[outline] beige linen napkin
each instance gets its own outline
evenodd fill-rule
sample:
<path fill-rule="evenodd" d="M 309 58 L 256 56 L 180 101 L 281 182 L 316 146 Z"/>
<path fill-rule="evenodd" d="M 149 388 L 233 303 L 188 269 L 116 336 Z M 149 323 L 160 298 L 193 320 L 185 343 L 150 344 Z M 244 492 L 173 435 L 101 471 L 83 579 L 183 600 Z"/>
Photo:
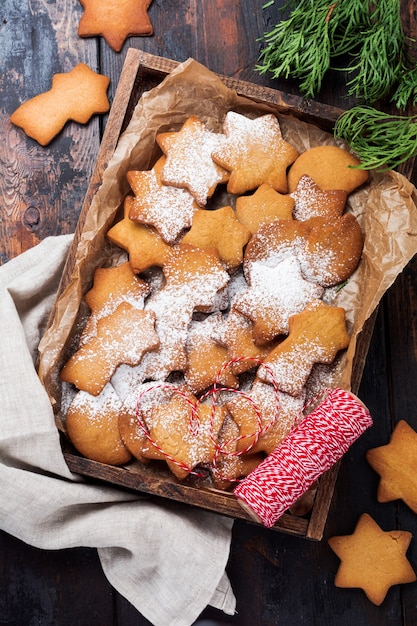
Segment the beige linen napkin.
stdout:
<path fill-rule="evenodd" d="M 0 267 L 0 528 L 31 545 L 45 549 L 54 549 L 85 546 L 97 548 L 104 572 L 111 584 L 137 608 L 154 626 L 187 626 L 193 623 L 209 603 L 231 615 L 235 608 L 235 600 L 225 569 L 230 547 L 232 519 L 170 503 L 159 505 L 144 497 L 106 486 L 91 486 L 81 478 L 70 473 L 61 452 L 58 432 L 47 395 L 38 378 L 34 365 L 38 344 L 44 330 L 72 236 L 49 237 L 32 249 Z"/>

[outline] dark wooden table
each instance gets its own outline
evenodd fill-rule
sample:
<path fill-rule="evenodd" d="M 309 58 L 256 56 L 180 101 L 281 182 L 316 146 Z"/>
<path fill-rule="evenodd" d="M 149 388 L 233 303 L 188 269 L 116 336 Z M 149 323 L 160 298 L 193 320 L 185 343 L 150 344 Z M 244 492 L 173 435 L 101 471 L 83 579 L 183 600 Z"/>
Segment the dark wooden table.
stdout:
<path fill-rule="evenodd" d="M 78 0 L 46 2 L 39 0 L 2 0 L 0 12 L 0 262 L 4 263 L 49 235 L 74 232 L 107 117 L 95 117 L 86 127 L 68 123 L 63 133 L 48 147 L 43 149 L 10 124 L 9 116 L 22 101 L 50 88 L 52 74 L 68 70 L 81 61 L 111 78 L 109 96 L 112 101 L 128 46 L 180 61 L 191 56 L 218 73 L 297 94 L 297 86 L 290 82 L 274 81 L 253 71 L 259 52 L 259 37 L 277 22 L 279 2 L 266 10 L 255 0 L 153 0 L 149 13 L 156 34 L 149 38 L 130 37 L 120 53 L 114 53 L 103 39 L 79 39 L 76 29 L 83 10 Z M 350 450 L 342 461 L 323 541 L 314 542 L 267 530 L 242 521 L 235 522 L 228 572 L 237 598 L 237 614 L 230 618 L 211 608 L 204 611 L 197 623 L 202 626 L 210 624 L 312 626 L 417 625 L 417 583 L 392 587 L 380 608 L 370 603 L 361 590 L 337 589 L 333 583 L 339 561 L 326 542 L 334 534 L 351 534 L 361 513 L 369 512 L 385 531 L 398 527 L 412 532 L 415 537 L 407 555 L 417 571 L 417 517 L 401 502 L 380 505 L 376 500 L 377 476 L 364 459 L 365 450 L 386 443 L 395 422 L 405 418 L 417 431 L 417 257 L 410 262 L 381 303 L 359 393 L 379 425 L 366 433 Z M 64 626 L 75 623 L 81 626 L 144 625 L 148 623 L 126 600 L 115 592 L 104 577 L 95 550 L 81 548 L 61 551 L 40 551 L 3 532 L 0 536 L 0 624 L 18 626 Z M 354 105 L 353 99 L 346 99 L 342 75 L 329 74 L 318 101 L 344 108 Z M 401 2 L 405 29 L 415 33 L 414 3 Z M 417 174 L 410 170 L 409 177 L 416 184 Z"/>

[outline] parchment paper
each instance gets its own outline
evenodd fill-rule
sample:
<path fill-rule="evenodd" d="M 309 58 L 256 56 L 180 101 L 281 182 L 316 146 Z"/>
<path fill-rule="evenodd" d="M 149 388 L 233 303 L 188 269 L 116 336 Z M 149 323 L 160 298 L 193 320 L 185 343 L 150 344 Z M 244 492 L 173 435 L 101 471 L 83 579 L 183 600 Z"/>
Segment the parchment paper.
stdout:
<path fill-rule="evenodd" d="M 221 131 L 225 114 L 231 110 L 253 117 L 276 110 L 242 97 L 224 85 L 220 78 L 195 61 L 191 59 L 180 65 L 155 88 L 143 94 L 135 109 L 126 131 L 121 135 L 115 152 L 103 176 L 102 184 L 95 196 L 87 215 L 76 254 L 71 283 L 58 299 L 51 324 L 39 346 L 40 356 L 39 374 L 56 409 L 57 425 L 63 428 L 59 408 L 62 388 L 58 378 L 59 370 L 77 339 L 81 328 L 79 311 L 83 293 L 91 286 L 94 269 L 104 264 L 114 263 L 114 256 L 120 258 L 120 252 L 106 240 L 105 233 L 114 221 L 126 195 L 130 192 L 125 173 L 130 169 L 149 169 L 161 154 L 155 143 L 156 133 L 178 129 L 191 114 L 197 115 L 212 131 Z M 371 173 L 370 182 L 350 196 L 347 209 L 357 217 L 363 229 L 365 241 L 361 263 L 345 287 L 332 297 L 332 304 L 346 308 L 351 341 L 347 351 L 329 374 L 333 384 L 349 388 L 357 336 L 387 290 L 417 251 L 417 193 L 413 185 L 400 174 L 391 171 L 386 173 Z M 335 144 L 347 148 L 342 142 L 336 142 L 332 135 L 288 115 L 278 114 L 283 136 L 301 152 L 311 147 L 322 144 Z"/>

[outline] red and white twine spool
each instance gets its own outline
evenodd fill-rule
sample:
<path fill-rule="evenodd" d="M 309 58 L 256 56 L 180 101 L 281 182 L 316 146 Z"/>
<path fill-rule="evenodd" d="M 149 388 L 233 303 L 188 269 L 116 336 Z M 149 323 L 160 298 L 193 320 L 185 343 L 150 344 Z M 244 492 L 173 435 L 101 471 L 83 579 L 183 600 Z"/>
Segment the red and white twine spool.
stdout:
<path fill-rule="evenodd" d="M 274 451 L 234 489 L 234 493 L 243 507 L 258 521 L 270 528 L 288 509 L 320 476 L 337 462 L 354 442 L 373 423 L 368 409 L 351 393 L 337 388 L 330 391 L 324 401 L 301 421 Z"/>

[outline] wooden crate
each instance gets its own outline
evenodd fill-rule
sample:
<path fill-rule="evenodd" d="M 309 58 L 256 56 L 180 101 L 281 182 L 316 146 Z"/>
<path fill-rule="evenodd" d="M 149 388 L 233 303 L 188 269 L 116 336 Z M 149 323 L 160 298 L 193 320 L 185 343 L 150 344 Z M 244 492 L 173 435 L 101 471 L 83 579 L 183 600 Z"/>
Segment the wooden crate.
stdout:
<path fill-rule="evenodd" d="M 210 487 L 193 486 L 192 481 L 180 483 L 168 470 L 154 469 L 136 462 L 124 467 L 116 467 L 89 460 L 79 455 L 63 435 L 62 444 L 65 459 L 72 472 L 157 498 L 169 499 L 254 523 L 252 519 L 238 503 L 233 493 L 216 490 Z M 101 183 L 103 174 L 114 152 L 120 135 L 129 123 L 133 110 L 143 93 L 155 87 L 179 64 L 175 61 L 159 57 L 131 48 L 127 54 L 114 100 L 106 126 L 95 168 L 90 182 L 58 293 L 58 298 L 70 282 L 77 246 L 91 202 Z M 330 132 L 335 121 L 342 111 L 333 107 L 313 102 L 275 90 L 226 77 L 221 77 L 227 87 L 234 89 L 238 94 L 272 107 L 279 113 L 287 113 Z M 286 513 L 276 523 L 273 529 L 301 537 L 318 540 L 322 537 L 334 489 L 338 468 L 338 463 L 320 478 L 312 508 L 306 516 L 300 517 Z M 357 393 L 373 328 L 375 313 L 367 322 L 359 337 L 355 355 L 352 379 L 352 390 Z"/>

